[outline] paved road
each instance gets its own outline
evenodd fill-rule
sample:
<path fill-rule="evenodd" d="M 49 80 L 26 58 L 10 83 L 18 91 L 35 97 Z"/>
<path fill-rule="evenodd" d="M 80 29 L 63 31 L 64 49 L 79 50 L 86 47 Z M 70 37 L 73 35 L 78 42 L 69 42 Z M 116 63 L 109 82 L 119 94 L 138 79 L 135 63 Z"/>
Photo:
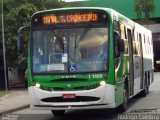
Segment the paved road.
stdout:
<path fill-rule="evenodd" d="M 147 97 L 142 98 L 138 97 L 136 97 L 131 101 L 131 105 L 128 109 L 128 112 L 137 111 L 137 112 L 142 111 L 143 113 L 143 109 L 146 110 L 148 109 L 148 112 L 150 109 L 150 112 L 159 112 L 160 114 L 160 111 L 157 110 L 160 109 L 160 72 L 155 72 L 154 75 L 154 83 L 150 86 L 149 95 L 148 93 Z"/>
<path fill-rule="evenodd" d="M 17 120 L 91 120 L 89 119 L 96 120 L 108 120 L 118 119 L 118 113 L 117 113 L 113 110 L 92 110 L 74 111 L 67 111 L 66 115 L 62 117 L 53 117 L 50 111 L 45 111 L 25 109 L 25 110 L 18 111 L 12 114 L 17 114 L 19 115 L 19 119 Z M 134 114 L 139 113 L 143 114 L 144 113 L 148 114 L 151 113 L 158 113 L 160 114 L 160 77 L 160 73 L 156 72 L 155 75 L 154 83 L 150 86 L 150 91 L 147 97 L 142 97 L 144 98 L 138 97 L 139 96 L 133 98 L 129 103 L 129 107 L 128 108 L 127 113 Z"/>

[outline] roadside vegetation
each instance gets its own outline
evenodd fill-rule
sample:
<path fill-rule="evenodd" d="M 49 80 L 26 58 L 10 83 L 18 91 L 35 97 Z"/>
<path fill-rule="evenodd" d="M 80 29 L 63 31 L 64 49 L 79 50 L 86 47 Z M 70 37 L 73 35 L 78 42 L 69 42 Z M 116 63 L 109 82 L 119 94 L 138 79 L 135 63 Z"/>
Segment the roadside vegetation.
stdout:
<path fill-rule="evenodd" d="M 0 97 L 2 97 L 6 95 L 8 93 L 5 91 L 0 91 Z"/>
<path fill-rule="evenodd" d="M 17 43 L 16 39 L 18 34 L 18 29 L 23 26 L 30 26 L 30 23 L 31 17 L 35 12 L 43 10 L 50 9 L 66 7 L 70 6 L 69 3 L 67 3 L 61 0 L 3 0 L 3 4 L 2 4 L 2 0 L 0 0 L 0 9 L 2 10 L 2 6 L 3 6 L 3 11 L 4 19 L 4 31 L 5 43 L 6 57 L 6 61 L 7 67 L 20 68 L 23 73 L 24 73 L 27 67 L 27 52 L 28 40 L 29 36 L 26 32 L 24 44 L 24 48 L 23 54 L 18 54 L 17 51 Z M 0 35 L 0 44 L 2 47 L 2 34 L 1 34 Z M 2 22 L 1 23 L 2 18 L 0 16 L 0 26 Z M 0 49 L 1 54 L 2 53 L 2 49 Z M 1 26 L 0 28 L 0 33 L 1 33 L 1 28 Z M 4 94 L 3 92 L 0 94 Z"/>

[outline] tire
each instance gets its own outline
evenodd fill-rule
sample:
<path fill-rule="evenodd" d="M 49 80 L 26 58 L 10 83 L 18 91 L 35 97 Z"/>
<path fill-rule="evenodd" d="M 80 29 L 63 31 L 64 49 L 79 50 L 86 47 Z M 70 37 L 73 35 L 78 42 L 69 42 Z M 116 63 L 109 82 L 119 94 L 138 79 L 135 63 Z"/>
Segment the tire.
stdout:
<path fill-rule="evenodd" d="M 65 114 L 65 110 L 53 110 L 51 111 L 54 116 L 63 116 Z"/>
<path fill-rule="evenodd" d="M 121 113 L 126 112 L 127 108 L 128 100 L 128 91 L 126 83 L 124 86 L 123 97 L 123 102 L 118 108 L 118 112 L 120 112 Z"/>
<path fill-rule="evenodd" d="M 147 83 L 147 78 L 145 76 L 145 81 L 144 88 L 141 92 L 141 96 L 144 97 L 146 97 L 148 95 L 149 91 L 149 87 Z"/>

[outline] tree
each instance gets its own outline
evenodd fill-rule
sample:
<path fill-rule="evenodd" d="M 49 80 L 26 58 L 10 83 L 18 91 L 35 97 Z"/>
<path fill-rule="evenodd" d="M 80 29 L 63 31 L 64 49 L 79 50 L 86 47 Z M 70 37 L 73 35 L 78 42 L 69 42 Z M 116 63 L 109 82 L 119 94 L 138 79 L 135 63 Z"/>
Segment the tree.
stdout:
<path fill-rule="evenodd" d="M 30 25 L 30 20 L 32 15 L 37 11 L 41 10 L 58 8 L 62 7 L 69 6 L 68 4 L 61 0 L 22 0 L 3 0 L 4 15 L 5 36 L 6 51 L 6 55 L 7 65 L 11 67 L 14 67 L 21 64 L 26 64 L 27 53 L 27 49 L 28 41 L 25 41 L 25 44 L 26 52 L 23 53 L 25 54 L 17 54 L 16 51 L 16 38 L 18 33 L 17 32 L 20 27 Z M 2 0 L 0 0 L 0 10 L 1 8 L 1 3 Z M 28 36 L 30 35 L 25 35 Z"/>
<path fill-rule="evenodd" d="M 28 2 L 33 4 L 38 7 L 38 10 L 52 9 L 56 8 L 60 8 L 69 6 L 69 4 L 61 0 L 41 0 L 41 3 L 40 0 L 27 0 Z"/>
<path fill-rule="evenodd" d="M 142 15 L 144 15 L 144 20 L 147 22 L 149 20 L 151 12 L 153 12 L 155 8 L 155 6 L 153 0 L 135 0 L 135 10 L 137 13 L 137 15 L 138 19 L 142 19 Z"/>
<path fill-rule="evenodd" d="M 6 53 L 7 66 L 11 66 L 14 67 L 18 65 L 16 64 L 20 64 L 24 63 L 25 60 L 26 62 L 26 54 L 16 54 L 16 43 L 17 31 L 19 28 L 20 27 L 24 25 L 28 25 L 31 17 L 33 13 L 37 11 L 38 10 L 37 7 L 27 2 L 23 2 L 23 4 L 18 1 L 20 0 L 14 0 L 16 3 L 13 2 L 13 0 L 9 0 L 6 2 L 4 2 L 4 17 L 5 35 Z M 27 53 L 26 51 L 25 53 Z"/>

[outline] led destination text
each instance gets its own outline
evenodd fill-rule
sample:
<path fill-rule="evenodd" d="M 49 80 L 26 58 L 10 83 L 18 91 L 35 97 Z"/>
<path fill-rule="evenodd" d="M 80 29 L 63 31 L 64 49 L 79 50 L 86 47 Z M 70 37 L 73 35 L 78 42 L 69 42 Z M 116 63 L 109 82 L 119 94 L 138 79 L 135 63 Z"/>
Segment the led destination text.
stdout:
<path fill-rule="evenodd" d="M 67 15 L 56 15 L 52 14 L 44 16 L 43 19 L 43 24 L 51 24 L 66 23 L 74 23 L 89 22 L 95 22 L 99 19 L 98 18 L 97 14 L 91 13 L 83 14 L 75 13 L 77 14 Z"/>

